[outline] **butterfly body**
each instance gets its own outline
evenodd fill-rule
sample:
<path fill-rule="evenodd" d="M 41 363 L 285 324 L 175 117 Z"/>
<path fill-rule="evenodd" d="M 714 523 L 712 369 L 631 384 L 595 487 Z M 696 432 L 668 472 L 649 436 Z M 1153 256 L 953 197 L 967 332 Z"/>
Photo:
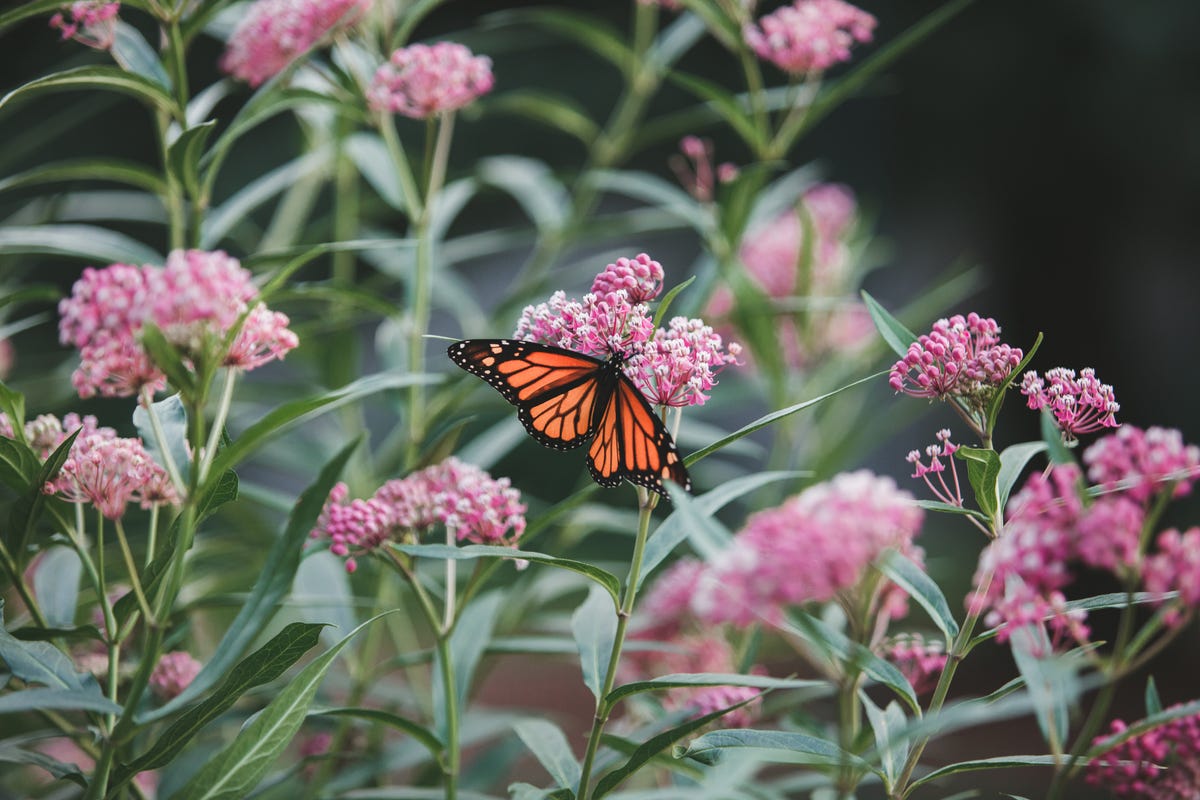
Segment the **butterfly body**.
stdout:
<path fill-rule="evenodd" d="M 625 354 L 615 353 L 604 361 L 572 350 L 534 342 L 501 339 L 459 341 L 450 346 L 447 354 L 458 366 L 488 382 L 518 409 L 518 418 L 528 433 L 542 445 L 565 451 L 589 443 L 587 465 L 595 482 L 610 489 L 627 480 L 664 495 L 663 479 L 670 479 L 690 490 L 690 479 L 668 431 L 639 390 L 624 373 Z"/>

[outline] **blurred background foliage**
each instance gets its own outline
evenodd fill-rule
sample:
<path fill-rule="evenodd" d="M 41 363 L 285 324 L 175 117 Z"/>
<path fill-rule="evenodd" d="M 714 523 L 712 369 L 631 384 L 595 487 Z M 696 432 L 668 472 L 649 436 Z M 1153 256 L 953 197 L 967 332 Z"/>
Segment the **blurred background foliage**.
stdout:
<path fill-rule="evenodd" d="M 969 309 L 997 318 L 1013 346 L 1028 347 L 1040 330 L 1047 337 L 1032 367 L 1091 366 L 1116 389 L 1124 422 L 1182 428 L 1186 441 L 1200 440 L 1200 374 L 1193 366 L 1200 357 L 1200 136 L 1200 6 L 1188 0 L 1009 3 L 977 1 L 808 134 L 790 156 L 792 166 L 812 162 L 819 177 L 852 186 L 875 234 L 870 258 L 887 267 L 869 274 L 864 286 L 893 309 L 920 299 L 949 274 L 974 267 L 971 297 L 907 323 L 923 332 L 934 317 Z M 498 96 L 515 85 L 564 94 L 602 120 L 620 83 L 613 69 L 572 44 L 540 31 L 506 25 L 502 12 L 535 4 L 454 0 L 427 18 L 416 32 L 418 41 L 450 37 L 493 59 Z M 59 93 L 0 116 L 0 178 L 68 154 L 114 156 L 155 165 L 152 127 L 143 107 L 113 94 Z M 577 172 L 586 153 L 580 143 L 484 104 L 457 128 L 450 177 L 488 155 L 534 154 L 564 176 Z M 127 403 L 97 400 L 83 406 L 69 396 L 69 354 L 59 347 L 49 315 L 35 327 L 13 333 L 18 359 L 14 378 L 36 411 L 89 410 L 111 423 L 127 416 Z M 882 378 L 860 408 L 891 434 L 821 466 L 824 472 L 863 464 L 908 484 L 904 453 L 932 441 L 932 431 L 954 420 L 944 408 L 914 423 L 911 401 L 893 400 Z M 0 53 L 0 93 L 64 66 L 94 62 L 98 55 L 60 39 L 39 17 L 5 33 Z M 251 134 L 235 151 L 216 190 L 223 197 L 303 148 L 302 129 L 283 115 Z M 964 594 L 981 543 L 954 520 L 932 519 L 925 539 L 931 571 L 951 598 Z M 693 234 L 666 230 L 627 240 L 626 255 L 645 250 L 667 267 L 669 285 L 684 278 L 700 247 Z M 477 301 L 489 307 L 506 288 L 521 258 L 483 255 L 461 267 Z M 1200 647 L 1187 635 L 1156 668 L 1164 703 L 1188 699 Z M 16 275 L 69 288 L 81 264 L 52 257 L 0 256 L 0 283 Z M 507 196 L 488 193 L 456 222 L 455 234 L 522 224 L 524 219 Z M 941 5 L 923 0 L 865 8 L 879 18 L 875 44 L 858 51 L 862 58 Z M 685 56 L 684 69 L 735 86 L 732 60 L 715 42 L 705 41 Z M 0 218 L 95 216 L 94 210 L 32 206 L 29 193 L 0 193 Z M 565 259 L 555 285 L 578 294 L 604 262 L 582 250 Z M 190 55 L 194 90 L 217 80 L 221 43 L 202 36 Z M 626 166 L 673 179 L 666 162 L 679 144 L 675 134 L 643 148 Z M 1012 397 L 998 445 L 1037 438 L 1037 416 L 1020 413 L 1020 398 Z M 301 347 L 277 386 L 260 390 L 266 404 L 315 379 Z M 955 692 L 987 691 L 1012 669 L 1008 653 L 996 648 L 995 673 L 962 671 Z M 528 442 L 492 470 L 497 474 L 536 475 L 544 452 Z M 580 0 L 549 5 L 588 11 L 626 29 L 629 4 Z M 101 222 L 165 251 L 161 225 L 120 218 Z M 262 486 L 293 488 L 291 453 L 260 465 Z M 727 130 L 688 131 L 713 138 L 718 161 L 744 162 L 749 156 Z M 295 313 L 316 347 L 336 347 L 345 339 L 326 337 L 318 305 Z M 720 401 L 721 389 L 713 396 L 719 422 L 730 430 L 766 411 Z M 532 492 L 545 503 L 566 495 L 577 476 L 546 473 L 549 484 Z M 485 696 L 522 679 L 502 658 L 482 688 Z M 694 103 L 684 91 L 666 85 L 652 115 Z M 1142 676 L 1134 676 L 1115 715 L 1138 716 Z M 1021 740 L 1034 723 L 1019 721 L 972 735 Z M 269 216 L 252 216 L 233 232 L 252 249 Z M 328 195 L 320 196 L 311 241 L 329 240 Z M 386 221 L 391 211 L 366 194 L 361 218 Z M 1198 503 L 1178 503 L 1168 524 L 1195 522 Z M 308 434 L 313 453 L 333 450 L 327 430 Z M 434 333 L 459 335 L 451 319 L 435 316 Z M 590 542 L 591 555 L 604 559 L 612 541 L 603 537 Z M 1020 794 L 1019 780 L 1002 773 L 998 784 Z M 369 346 L 361 374 L 379 369 Z M 934 746 L 973 748 L 969 736 Z M 514 319 L 480 334 L 507 335 Z M 373 323 L 358 327 L 364 343 L 374 335 Z M 227 586 L 239 584 L 237 572 L 222 577 Z M 384 299 L 401 302 L 395 287 Z"/>

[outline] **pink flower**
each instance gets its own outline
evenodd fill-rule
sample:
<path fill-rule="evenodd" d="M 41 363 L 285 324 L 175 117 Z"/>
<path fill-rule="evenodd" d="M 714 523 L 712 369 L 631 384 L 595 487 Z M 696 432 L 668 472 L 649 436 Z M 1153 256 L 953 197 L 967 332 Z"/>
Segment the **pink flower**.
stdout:
<path fill-rule="evenodd" d="M 220 66 L 226 72 L 256 87 L 283 71 L 293 60 L 317 44 L 333 31 L 353 24 L 370 9 L 373 0 L 257 0 L 244 15 L 228 41 Z"/>
<path fill-rule="evenodd" d="M 729 182 L 737 178 L 739 170 L 733 163 L 722 163 L 714 169 L 713 162 L 713 145 L 711 140 L 692 136 L 685 136 L 680 143 L 681 155 L 672 155 L 668 160 L 668 164 L 685 190 L 697 201 L 707 203 L 713 201 L 716 184 Z"/>
<path fill-rule="evenodd" d="M 1077 379 L 1074 369 L 1056 368 L 1047 371 L 1043 380 L 1035 371 L 1026 372 L 1022 380 L 1021 391 L 1028 399 L 1028 407 L 1035 410 L 1046 408 L 1050 409 L 1066 441 L 1074 441 L 1079 435 L 1118 425 L 1114 415 L 1121 407 L 1115 400 L 1112 387 L 1097 380 L 1093 368 L 1082 369 Z"/>
<path fill-rule="evenodd" d="M 163 655 L 149 677 L 150 687 L 156 696 L 163 701 L 171 700 L 183 692 L 192 682 L 202 669 L 202 664 L 185 651 L 173 651 Z"/>
<path fill-rule="evenodd" d="M 892 367 L 889 382 L 894 390 L 915 397 L 943 399 L 954 397 L 965 399 L 980 407 L 1021 361 L 1022 351 L 999 341 L 1000 328 L 995 321 L 972 312 L 966 317 L 959 315 L 936 321 L 930 334 L 920 336 L 909 348 L 907 354 Z"/>
<path fill-rule="evenodd" d="M 640 253 L 632 259 L 623 257 L 608 265 L 593 281 L 591 292 L 599 296 L 604 296 L 624 289 L 630 303 L 645 303 L 658 297 L 663 287 L 664 271 L 660 263 L 652 259 L 646 253 Z"/>
<path fill-rule="evenodd" d="M 298 336 L 288 328 L 290 321 L 287 315 L 267 309 L 263 303 L 259 303 L 251 309 L 225 357 L 223 365 L 244 370 L 251 370 L 275 360 L 281 359 L 299 344 Z"/>
<path fill-rule="evenodd" d="M 1157 537 L 1157 552 L 1145 560 L 1144 577 L 1146 590 L 1155 593 L 1175 591 L 1180 595 L 1174 603 L 1188 613 L 1200 606 L 1200 527 L 1192 527 L 1182 534 L 1176 529 L 1168 529 Z M 1183 611 L 1174 607 L 1165 617 L 1168 624 L 1178 624 L 1183 617 Z"/>
<path fill-rule="evenodd" d="M 53 16 L 50 21 L 51 27 L 61 30 L 62 40 L 73 39 L 89 47 L 102 50 L 110 49 L 114 43 L 120 3 L 103 0 L 81 0 L 63 6 L 63 10 Z"/>
<path fill-rule="evenodd" d="M 356 556 L 371 552 L 386 542 L 417 539 L 436 523 L 442 524 L 460 541 L 491 545 L 515 546 L 525 527 L 525 505 L 508 478 L 494 479 L 484 470 L 451 457 L 445 461 L 383 484 L 372 498 L 347 500 L 348 488 L 340 483 L 334 487 L 310 537 L 330 539 L 333 554 L 346 558 L 347 571 L 354 572 L 357 567 Z"/>
<path fill-rule="evenodd" d="M 877 22 L 873 16 L 841 0 L 796 0 L 792 5 L 782 7 L 760 19 L 756 25 L 748 24 L 742 31 L 747 44 L 759 57 L 774 64 L 782 70 L 793 75 L 824 71 L 835 64 L 849 60 L 851 48 L 855 42 L 870 42 Z"/>
<path fill-rule="evenodd" d="M 716 375 L 727 366 L 739 363 L 740 345 L 732 343 L 725 347 L 720 336 L 701 320 L 675 316 L 665 329 L 656 329 L 654 338 L 643 346 L 639 354 L 631 358 L 627 366 L 627 373 L 651 403 L 663 406 L 679 407 L 703 404 L 708 398 L 707 393 L 717 384 Z"/>
<path fill-rule="evenodd" d="M 439 42 L 433 45 L 416 44 L 394 51 L 389 60 L 379 67 L 367 92 L 367 100 L 372 110 L 396 113 L 415 119 L 424 119 L 463 108 L 491 90 L 494 84 L 490 58 L 483 56 L 474 56 L 466 46 L 450 42 Z"/>
<path fill-rule="evenodd" d="M 1078 521 L 1076 547 L 1079 558 L 1087 564 L 1119 575 L 1137 568 L 1139 557 L 1139 546 L 1145 515 L 1144 508 L 1126 497 L 1101 497 L 1086 509 Z"/>
<path fill-rule="evenodd" d="M 580 300 L 569 299 L 560 291 L 554 293 L 546 303 L 528 306 L 524 310 L 515 330 L 514 338 L 545 343 L 577 351 L 600 358 L 606 358 L 614 352 L 628 354 L 652 338 L 655 330 L 649 308 L 643 303 L 631 304 L 625 291 L 620 290 L 603 295 L 590 292 Z"/>
<path fill-rule="evenodd" d="M 165 492 L 169 482 L 161 475 L 164 471 L 147 453 L 139 439 L 118 437 L 109 429 L 101 429 L 89 434 L 81 433 L 74 443 L 58 477 L 44 488 L 46 493 L 59 495 L 70 503 L 91 503 L 108 519 L 120 519 L 130 501 L 144 501 L 143 489 L 152 482 L 158 492 Z M 178 503 L 178 498 L 171 490 L 165 498 L 167 502 Z"/>
<path fill-rule="evenodd" d="M 1087 465 L 1089 478 L 1109 490 L 1121 490 L 1138 502 L 1147 503 L 1155 494 L 1173 485 L 1173 497 L 1186 496 L 1200 474 L 1200 447 L 1185 444 L 1180 430 L 1152 427 L 1145 430 L 1125 423 L 1113 433 L 1100 438 L 1083 453 L 1083 461 Z"/>
<path fill-rule="evenodd" d="M 920 452 L 916 450 L 910 451 L 906 460 L 914 466 L 913 478 L 923 479 L 931 491 L 939 501 L 962 508 L 964 501 L 954 454 L 960 447 L 950 442 L 951 430 L 942 428 L 935 436 L 941 444 L 930 444 L 925 451 L 930 460 L 928 465 L 922 464 Z M 942 458 L 949 462 L 953 488 L 947 482 L 943 474 L 946 468 Z M 930 475 L 936 476 L 938 485 L 935 485 Z"/>
<path fill-rule="evenodd" d="M 637 619 L 640 625 L 639 638 L 665 640 L 676 636 L 692 618 L 690 609 L 693 595 L 707 568 L 706 564 L 698 559 L 685 557 L 678 560 L 662 573 L 639 602 Z"/>
<path fill-rule="evenodd" d="M 1101 786 L 1115 796 L 1153 800 L 1196 800 L 1200 795 L 1200 726 L 1200 715 L 1193 714 L 1168 721 L 1132 737 L 1108 750 L 1088 763 L 1085 770 L 1085 781 L 1094 786 Z M 1093 747 L 1106 745 L 1108 739 L 1124 733 L 1130 726 L 1120 720 L 1113 720 L 1109 733 L 1092 740 Z"/>
<path fill-rule="evenodd" d="M 241 267 L 237 260 L 220 251 L 177 250 L 170 253 L 155 287 L 156 293 L 151 299 L 151 319 L 161 328 L 166 339 L 189 357 L 201 357 L 233 327 L 258 293 L 250 273 Z"/>
<path fill-rule="evenodd" d="M 926 642 L 920 634 L 906 634 L 891 639 L 883 648 L 882 656 L 897 666 L 918 694 L 926 693 L 934 688 L 948 659 L 943 643 L 939 641 Z"/>
<path fill-rule="evenodd" d="M 812 486 L 778 507 L 752 514 L 721 562 L 714 565 L 697 588 L 691 608 L 704 623 L 732 622 L 739 625 L 778 618 L 783 608 L 807 603 L 828 601 L 858 585 L 874 560 L 890 547 L 908 553 L 917 550 L 912 543 L 922 524 L 923 512 L 910 493 L 898 489 L 893 481 L 865 470 L 837 475 L 832 480 Z M 902 607 L 891 598 L 884 598 L 888 613 L 902 613 Z"/>

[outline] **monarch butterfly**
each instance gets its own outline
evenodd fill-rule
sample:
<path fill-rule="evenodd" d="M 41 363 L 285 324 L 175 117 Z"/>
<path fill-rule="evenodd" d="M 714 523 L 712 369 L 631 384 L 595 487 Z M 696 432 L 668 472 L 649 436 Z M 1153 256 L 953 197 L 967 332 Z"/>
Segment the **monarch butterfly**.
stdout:
<path fill-rule="evenodd" d="M 461 368 L 487 381 L 518 409 L 518 418 L 530 435 L 542 445 L 561 450 L 574 449 L 589 441 L 587 465 L 595 482 L 611 489 L 626 479 L 666 497 L 662 479 L 670 479 L 690 491 L 690 478 L 669 432 L 649 403 L 621 369 L 627 355 L 616 352 L 605 361 L 571 350 L 529 341 L 479 339 L 458 341 L 449 347 L 448 356 Z"/>

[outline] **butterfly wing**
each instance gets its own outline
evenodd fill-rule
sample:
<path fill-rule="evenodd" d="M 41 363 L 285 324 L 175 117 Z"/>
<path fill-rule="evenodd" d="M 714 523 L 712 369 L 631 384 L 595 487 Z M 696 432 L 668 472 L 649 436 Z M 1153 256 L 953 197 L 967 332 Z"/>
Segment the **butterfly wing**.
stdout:
<path fill-rule="evenodd" d="M 603 406 L 597 422 L 594 438 L 588 452 L 587 465 L 595 481 L 602 486 L 612 488 L 626 480 L 666 496 L 663 480 L 668 478 L 690 491 L 690 478 L 669 432 L 638 389 L 622 373 L 617 376 L 607 403 Z"/>
<path fill-rule="evenodd" d="M 449 346 L 448 355 L 458 366 L 488 382 L 510 403 L 517 407 L 519 419 L 529 434 L 544 446 L 564 450 L 579 447 L 593 435 L 597 416 L 596 409 L 606 406 L 610 384 L 599 380 L 605 362 L 574 351 L 534 342 L 502 340 L 464 340 Z"/>

